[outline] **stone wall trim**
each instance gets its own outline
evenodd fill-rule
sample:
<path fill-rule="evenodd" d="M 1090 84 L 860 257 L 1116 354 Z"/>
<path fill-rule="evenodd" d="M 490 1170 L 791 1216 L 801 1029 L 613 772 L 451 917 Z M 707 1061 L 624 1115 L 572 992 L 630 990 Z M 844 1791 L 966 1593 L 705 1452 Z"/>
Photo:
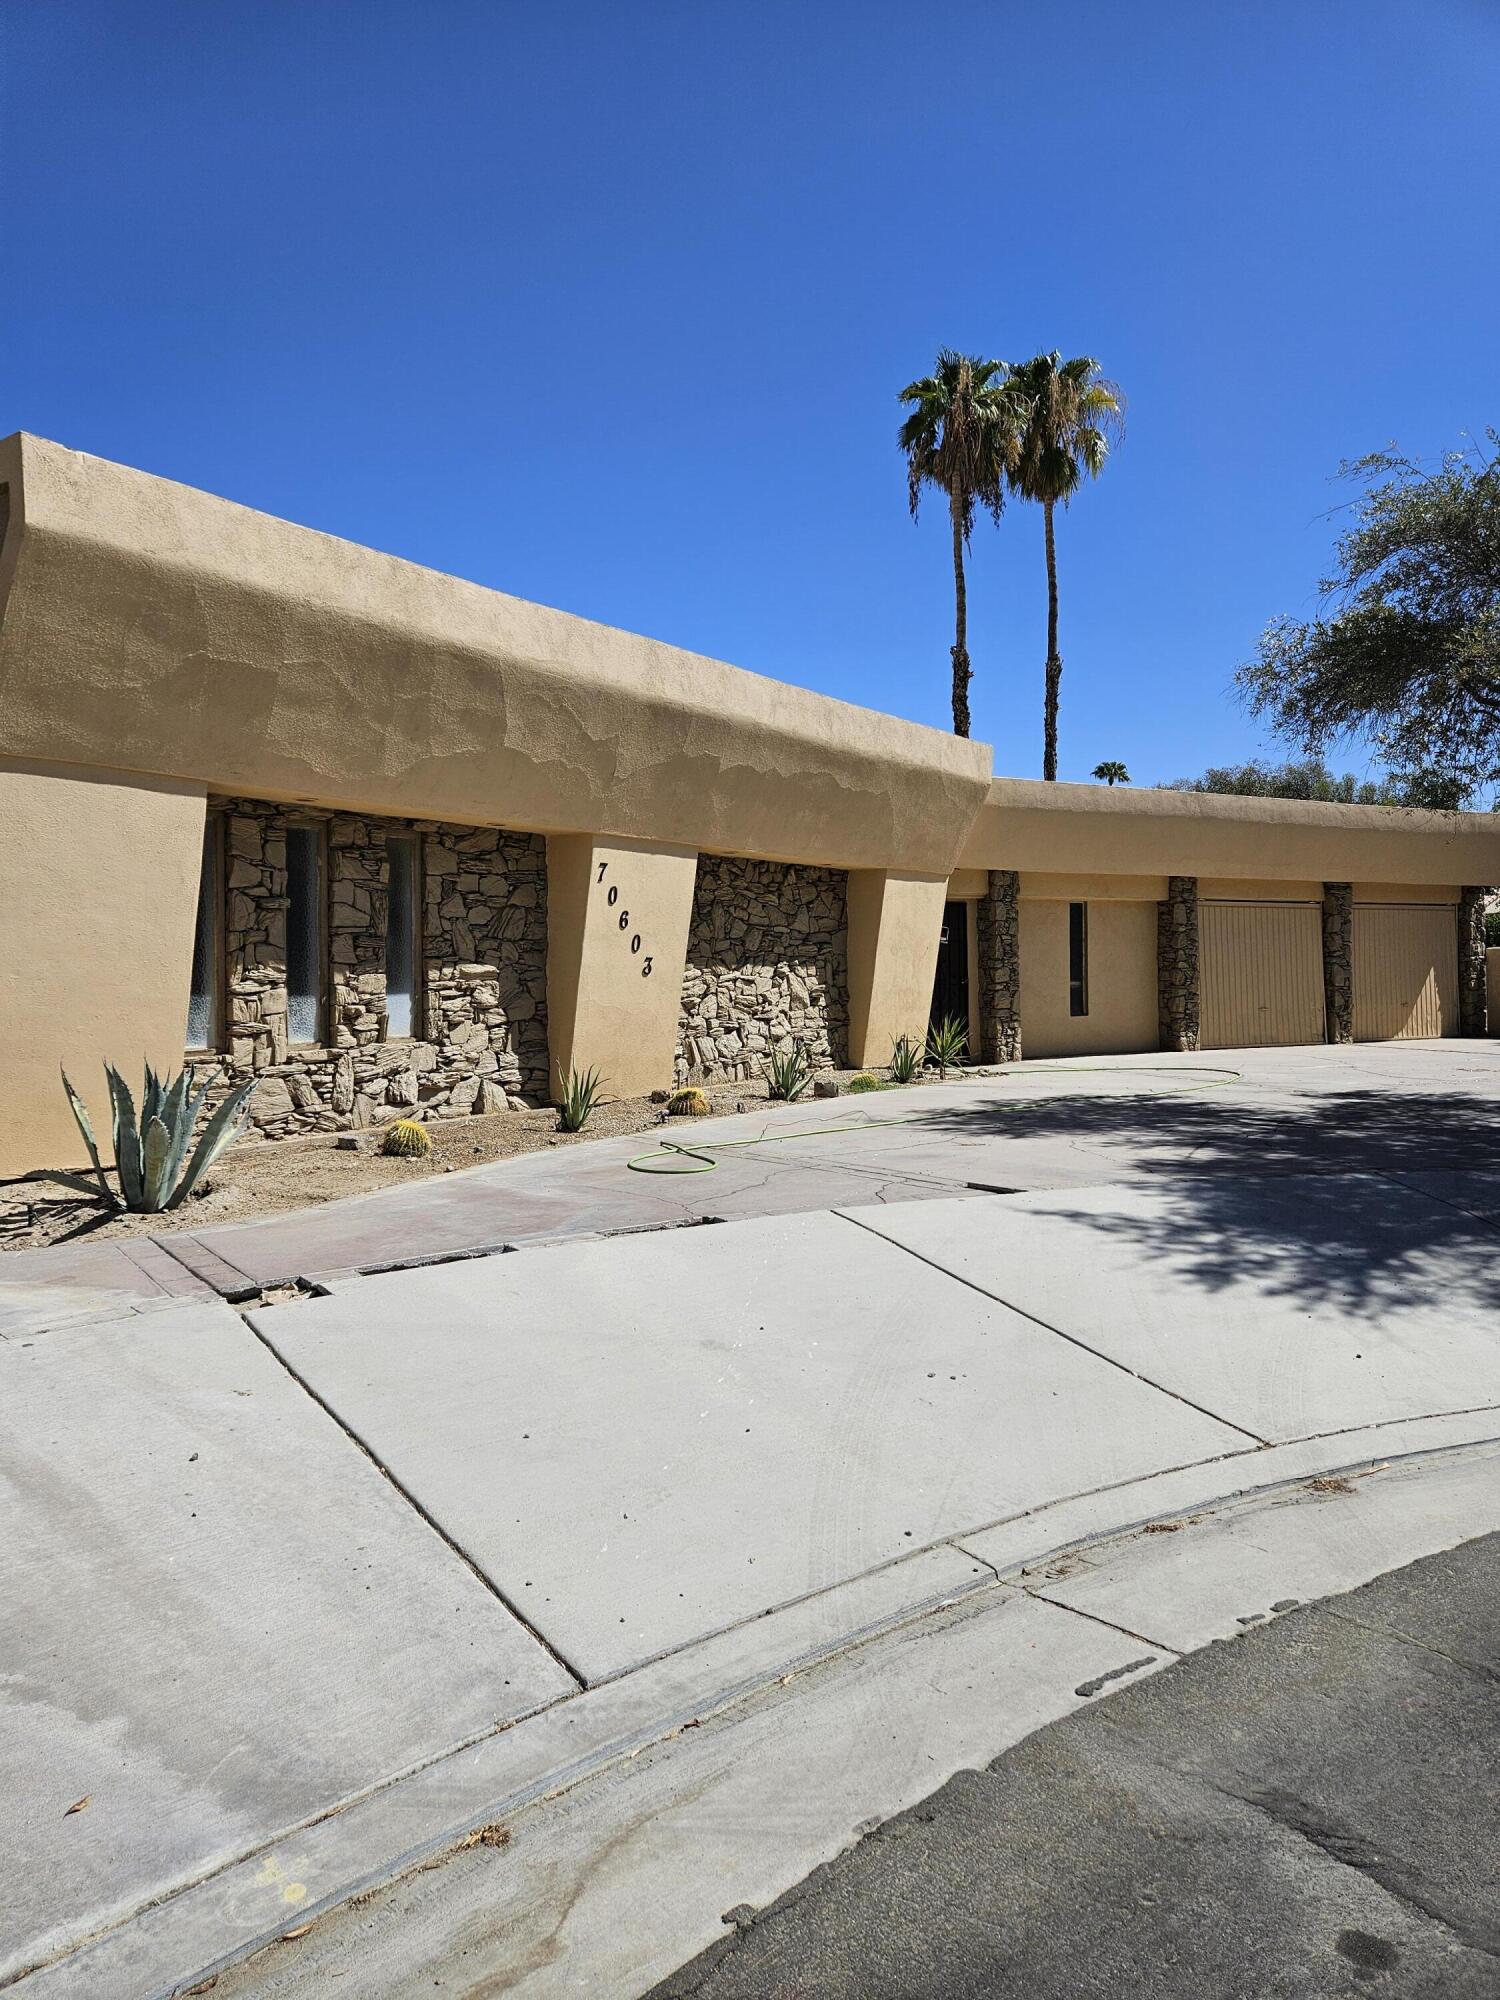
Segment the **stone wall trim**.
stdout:
<path fill-rule="evenodd" d="M 980 1059 L 986 1063 L 1003 1063 L 1021 1060 L 1019 871 L 991 869 L 987 873 L 987 890 L 976 906 L 980 1017 Z"/>
<path fill-rule="evenodd" d="M 1351 1044 L 1354 1039 L 1353 950 L 1353 888 L 1349 882 L 1324 883 L 1322 918 L 1322 937 L 1325 1002 L 1325 1031 L 1327 1043 L 1336 1045 Z"/>
<path fill-rule="evenodd" d="M 1196 877 L 1169 877 L 1167 899 L 1158 904 L 1158 988 L 1160 1039 L 1163 1051 L 1187 1053 L 1199 1050 L 1201 1034 L 1201 1008 L 1198 886 Z"/>

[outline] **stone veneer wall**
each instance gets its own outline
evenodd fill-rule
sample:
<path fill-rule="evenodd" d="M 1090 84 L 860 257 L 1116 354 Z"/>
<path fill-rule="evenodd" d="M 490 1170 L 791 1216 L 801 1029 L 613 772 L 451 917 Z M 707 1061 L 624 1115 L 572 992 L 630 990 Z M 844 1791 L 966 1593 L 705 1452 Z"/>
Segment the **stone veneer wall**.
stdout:
<path fill-rule="evenodd" d="M 1325 883 L 1322 916 L 1323 955 L 1325 995 L 1325 1034 L 1329 1044 L 1348 1044 L 1353 1042 L 1353 891 L 1349 883 Z"/>
<path fill-rule="evenodd" d="M 1463 886 L 1457 911 L 1458 939 L 1459 1034 L 1466 1037 L 1483 1036 L 1486 1032 L 1487 1008 L 1487 970 L 1485 914 L 1491 891 L 1487 886 Z"/>
<path fill-rule="evenodd" d="M 220 1086 L 258 1075 L 248 1134 L 270 1138 L 367 1126 L 404 1113 L 441 1119 L 547 1097 L 546 956 L 546 855 L 541 837 L 496 829 L 307 812 L 246 800 L 211 800 L 223 815 L 226 876 L 223 939 L 225 1046 L 217 1056 L 188 1052 L 196 1078 Z M 326 827 L 326 1044 L 289 1045 L 286 979 L 286 827 L 316 820 Z M 420 997 L 414 1038 L 385 1040 L 386 839 L 393 832 L 420 835 Z"/>
<path fill-rule="evenodd" d="M 798 1047 L 812 1069 L 842 1066 L 846 1060 L 848 1013 L 846 874 L 842 871 L 704 854 L 699 858 L 684 977 L 676 1067 L 677 1082 L 764 1076 L 772 1054 Z"/>
<path fill-rule="evenodd" d="M 1196 878 L 1169 877 L 1167 900 L 1158 904 L 1158 993 L 1161 1048 L 1166 1051 L 1193 1052 L 1200 1047 L 1199 897 Z"/>
<path fill-rule="evenodd" d="M 989 870 L 986 895 L 977 904 L 977 945 L 980 1009 L 980 1060 L 986 1063 L 1018 1061 L 1021 1057 L 1019 932 L 1019 872 L 1004 870 Z"/>

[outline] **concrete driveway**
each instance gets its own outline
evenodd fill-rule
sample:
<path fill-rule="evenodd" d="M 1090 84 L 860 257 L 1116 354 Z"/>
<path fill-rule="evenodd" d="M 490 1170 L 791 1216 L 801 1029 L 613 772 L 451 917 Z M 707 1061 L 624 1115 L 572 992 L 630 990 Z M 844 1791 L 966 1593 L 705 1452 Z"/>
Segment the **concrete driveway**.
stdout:
<path fill-rule="evenodd" d="M 667 1120 L 658 1133 L 544 1152 L 263 1220 L 135 1240 L 0 1256 L 0 1332 L 30 1323 L 44 1287 L 46 1323 L 178 1293 L 239 1298 L 292 1280 L 389 1269 L 398 1264 L 636 1229 L 968 1195 L 1094 1186 L 1160 1178 L 1366 1171 L 1450 1176 L 1445 1186 L 1472 1201 L 1469 1175 L 1500 1162 L 1500 1042 L 1445 1041 L 1072 1060 L 1030 1065 L 857 1098 L 805 1102 L 707 1122 Z M 709 1153 L 708 1162 L 665 1150 L 677 1146 Z"/>
<path fill-rule="evenodd" d="M 5 1702 L 0 1714 L 0 1972 L 31 1992 L 166 1992 L 612 1762 L 946 1606 L 987 1603 L 1017 1568 L 1139 1522 L 1352 1467 L 1435 1462 L 1500 1440 L 1500 1173 L 1491 1171 L 1500 1059 L 1488 1045 L 1449 1044 L 1038 1069 L 871 1099 L 856 1116 L 904 1121 L 852 1129 L 848 1102 L 717 1123 L 698 1138 L 755 1141 L 691 1182 L 628 1173 L 614 1144 L 519 1162 L 197 1240 L 192 1288 L 113 1294 L 27 1270 L 0 1335 L 0 1472 L 17 1532 L 0 1541 Z M 1023 1592 L 1028 1726 L 1158 1662 L 1126 1597 L 1104 1613 Z M 1451 1517 L 1427 1511 L 1392 1560 L 1500 1524 L 1500 1483 L 1488 1478 Z M 506 1225 L 545 1199 L 552 1219 L 518 1253 L 356 1276 L 350 1267 L 526 1235 Z M 237 1311 L 219 1296 L 257 1273 L 325 1276 L 320 1295 Z M 601 1227 L 638 1227 L 649 1207 L 658 1223 L 733 1211 L 738 1220 L 590 1241 Z M 812 1865 L 805 1842 L 786 1839 L 783 1887 Z"/>

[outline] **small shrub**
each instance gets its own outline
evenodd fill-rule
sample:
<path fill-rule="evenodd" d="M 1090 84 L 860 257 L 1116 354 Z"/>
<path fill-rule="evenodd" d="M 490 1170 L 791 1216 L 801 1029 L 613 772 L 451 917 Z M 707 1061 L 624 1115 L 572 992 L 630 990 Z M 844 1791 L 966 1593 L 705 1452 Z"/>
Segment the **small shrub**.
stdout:
<path fill-rule="evenodd" d="M 190 1194 L 240 1129 L 256 1084 L 254 1079 L 231 1091 L 209 1118 L 190 1160 L 186 1157 L 197 1120 L 208 1094 L 207 1086 L 192 1095 L 186 1068 L 174 1079 L 159 1077 L 147 1064 L 139 1116 L 130 1089 L 117 1069 L 104 1065 L 111 1102 L 113 1143 L 119 1190 L 118 1195 L 107 1183 L 86 1106 L 64 1073 L 61 1080 L 106 1201 L 112 1208 L 151 1213 L 175 1209 Z"/>
<path fill-rule="evenodd" d="M 710 1115 L 711 1105 L 707 1093 L 700 1088 L 691 1086 L 675 1091 L 668 1101 L 667 1109 L 670 1116 L 701 1117 Z"/>
<path fill-rule="evenodd" d="M 388 1156 L 413 1158 L 429 1156 L 432 1151 L 432 1140 L 424 1125 L 417 1120 L 403 1119 L 397 1121 L 386 1129 L 381 1148 L 382 1153 Z"/>
<path fill-rule="evenodd" d="M 575 1066 L 571 1071 L 559 1107 L 559 1127 L 564 1132 L 578 1132 L 584 1129 L 597 1102 L 604 1080 L 594 1066 L 580 1073 Z"/>
<path fill-rule="evenodd" d="M 922 1052 L 921 1045 L 913 1041 L 911 1037 L 904 1035 L 894 1041 L 889 1068 L 891 1082 L 900 1085 L 910 1084 L 920 1074 L 922 1066 Z"/>
<path fill-rule="evenodd" d="M 859 1073 L 851 1078 L 846 1087 L 849 1094 L 857 1094 L 881 1090 L 887 1086 L 879 1079 L 870 1073 Z"/>
<path fill-rule="evenodd" d="M 790 1103 L 795 1101 L 805 1092 L 811 1079 L 809 1069 L 801 1050 L 794 1048 L 772 1056 L 768 1072 L 768 1094 L 771 1099 Z"/>
<path fill-rule="evenodd" d="M 957 1016 L 951 1015 L 929 1027 L 926 1049 L 927 1057 L 939 1070 L 940 1078 L 945 1080 L 948 1070 L 961 1062 L 967 1047 L 967 1029 Z"/>

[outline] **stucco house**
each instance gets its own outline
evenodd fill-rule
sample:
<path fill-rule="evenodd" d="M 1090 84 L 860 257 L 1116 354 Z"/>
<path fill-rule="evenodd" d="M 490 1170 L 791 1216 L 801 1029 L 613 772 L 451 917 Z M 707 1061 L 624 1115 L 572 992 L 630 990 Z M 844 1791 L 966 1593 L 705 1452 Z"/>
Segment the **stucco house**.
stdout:
<path fill-rule="evenodd" d="M 816 1064 L 883 1064 L 897 1034 L 923 1034 L 932 1010 L 965 1015 L 983 1059 L 1485 1032 L 1484 893 L 1500 879 L 1500 831 L 1492 818 L 995 779 L 988 748 L 473 585 L 24 434 L 0 446 L 0 1175 L 75 1160 L 79 1142 L 57 1081 L 60 1064 L 85 1082 L 104 1058 L 260 1078 L 252 1115 L 262 1138 L 542 1101 L 573 1065 L 596 1065 L 622 1096 L 691 1076 L 750 1075 L 790 1041 Z"/>

